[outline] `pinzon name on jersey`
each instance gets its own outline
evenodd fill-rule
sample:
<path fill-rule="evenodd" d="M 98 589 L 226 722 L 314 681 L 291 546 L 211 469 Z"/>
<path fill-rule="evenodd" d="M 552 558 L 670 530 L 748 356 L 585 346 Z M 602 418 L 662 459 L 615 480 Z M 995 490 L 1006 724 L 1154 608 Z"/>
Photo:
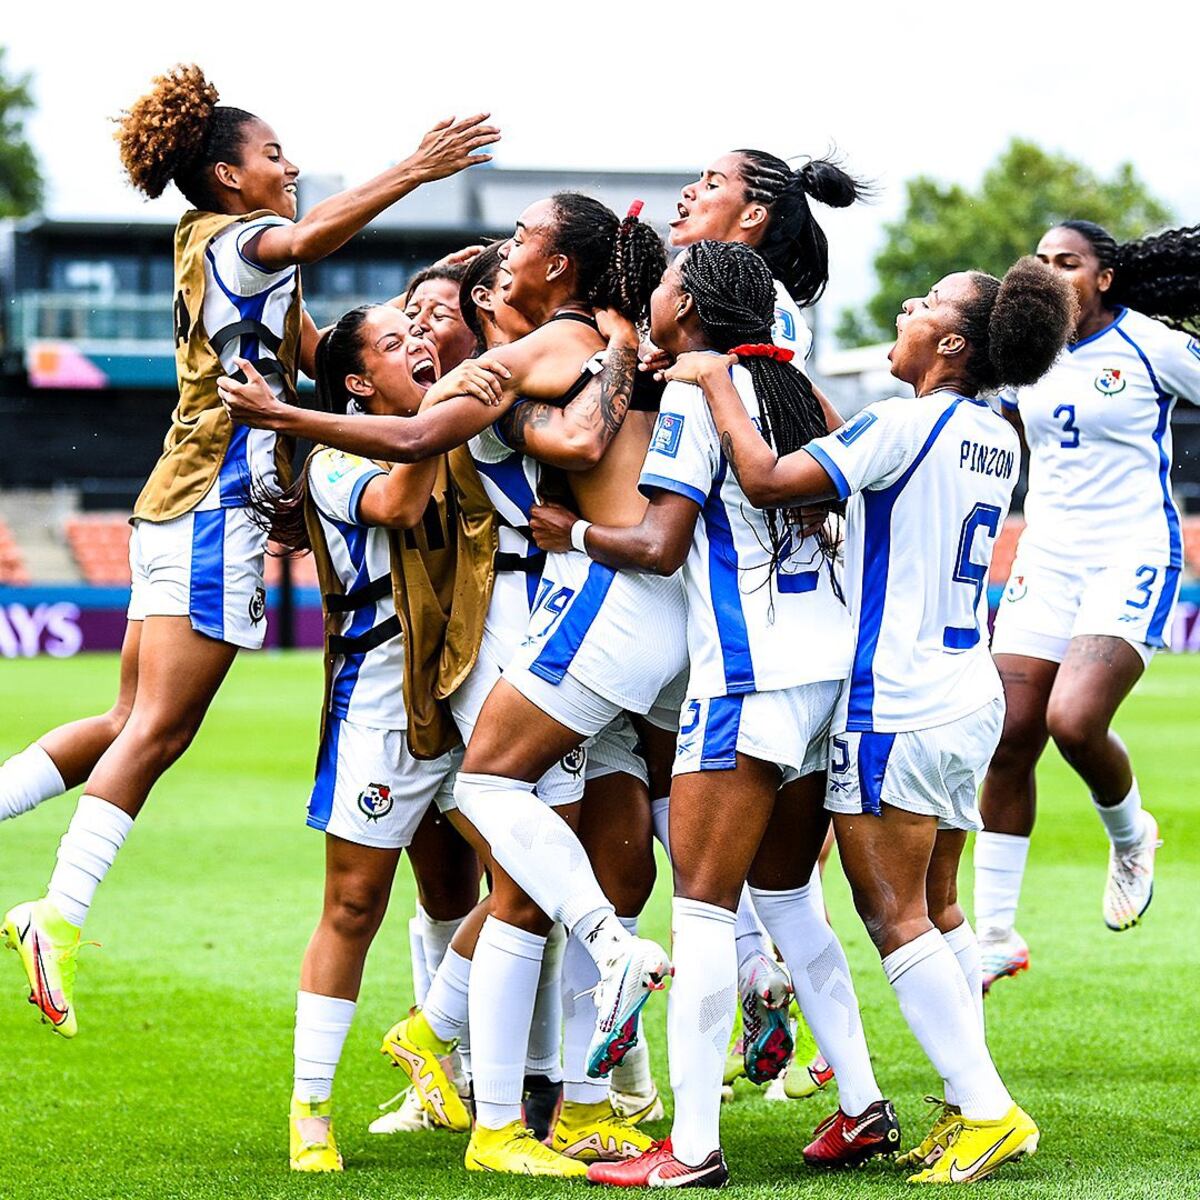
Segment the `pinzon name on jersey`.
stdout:
<path fill-rule="evenodd" d="M 1016 465 L 1013 451 L 968 440 L 962 440 L 960 448 L 960 468 L 967 469 L 975 473 L 1007 479 L 1012 477 Z"/>

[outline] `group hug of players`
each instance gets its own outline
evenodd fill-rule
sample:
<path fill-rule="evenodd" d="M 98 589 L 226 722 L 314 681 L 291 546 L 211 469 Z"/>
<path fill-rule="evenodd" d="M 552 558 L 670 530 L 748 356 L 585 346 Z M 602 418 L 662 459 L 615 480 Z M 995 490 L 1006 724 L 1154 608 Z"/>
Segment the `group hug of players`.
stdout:
<path fill-rule="evenodd" d="M 156 781 L 189 745 L 238 650 L 263 644 L 266 542 L 314 553 L 326 617 L 326 703 L 308 823 L 327 835 L 325 908 L 303 959 L 296 1011 L 289 1161 L 296 1171 L 342 1170 L 332 1123 L 332 1082 L 402 849 L 409 850 L 421 904 L 409 927 L 418 1004 L 383 1040 L 412 1085 L 375 1128 L 469 1130 L 467 1169 L 573 1177 L 616 1186 L 721 1186 L 728 1178 L 718 1124 L 735 1015 L 746 1076 L 796 1096 L 836 1078 L 840 1102 L 802 1152 L 811 1167 L 843 1168 L 902 1151 L 900 1126 L 874 1075 L 849 966 L 822 900 L 818 864 L 831 823 L 842 869 L 904 1016 L 945 1087 L 934 1125 L 898 1159 L 914 1182 L 972 1182 L 1037 1149 L 1039 1128 L 1007 1091 L 985 1044 L 983 992 L 1030 963 L 1014 922 L 1033 820 L 1035 762 L 1051 736 L 1089 788 L 1111 841 L 1103 919 L 1117 931 L 1137 923 L 1150 901 L 1158 836 L 1111 718 L 1165 638 L 1183 563 L 1179 517 L 1169 490 L 1173 402 L 1200 399 L 1200 343 L 1172 326 L 1200 315 L 1200 235 L 1184 228 L 1121 246 L 1091 222 L 1064 219 L 1000 280 L 964 265 L 898 314 L 891 372 L 915 394 L 876 402 L 845 423 L 803 373 L 810 338 L 802 313 L 827 283 L 827 244 L 809 204 L 851 205 L 862 185 L 825 159 L 793 167 L 757 149 L 724 153 L 682 190 L 666 247 L 633 206 L 623 220 L 589 196 L 563 192 L 528 206 L 505 241 L 464 251 L 418 274 L 403 298 L 355 308 L 319 331 L 302 305 L 298 266 L 326 257 L 413 188 L 487 160 L 499 133 L 482 116 L 439 123 L 398 166 L 297 216 L 296 169 L 264 120 L 225 105 L 197 67 L 175 67 L 125 114 L 117 137 L 131 183 L 151 197 L 173 182 L 191 206 L 175 232 L 177 407 L 163 453 L 133 511 L 131 596 L 118 696 L 110 712 L 55 729 L 0 766 L 0 819 L 84 783 L 43 898 L 12 907 L 3 924 L 43 1021 L 74 1037 L 76 955 L 89 905 Z M 986 574 L 1021 468 L 1022 440 L 1030 459 L 1026 525 L 989 650 Z M 638 1126 L 663 1114 L 639 1031 L 641 1007 L 673 975 L 666 1014 L 674 1122 L 661 1142 Z M 654 881 L 654 835 L 670 855 L 674 884 L 671 954 L 635 930 Z M 975 830 L 975 933 L 957 901 L 958 860 Z M 296 405 L 298 370 L 316 380 L 317 410 Z M 317 446 L 290 483 L 292 438 Z"/>

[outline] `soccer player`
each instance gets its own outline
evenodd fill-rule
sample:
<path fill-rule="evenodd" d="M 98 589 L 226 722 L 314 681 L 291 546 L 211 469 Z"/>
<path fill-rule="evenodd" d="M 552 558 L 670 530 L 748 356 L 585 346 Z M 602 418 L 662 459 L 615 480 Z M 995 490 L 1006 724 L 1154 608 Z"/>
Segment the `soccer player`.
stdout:
<path fill-rule="evenodd" d="M 284 449 L 272 433 L 233 428 L 218 399 L 216 379 L 233 371 L 237 356 L 255 363 L 277 397 L 294 398 L 297 366 L 311 358 L 317 332 L 301 307 L 298 267 L 335 251 L 391 204 L 421 185 L 491 158 L 476 152 L 500 136 L 483 115 L 435 126 L 414 153 L 363 186 L 335 195 L 297 221 L 296 168 L 285 156 L 275 130 L 250 112 L 217 104 L 218 93 L 195 65 L 171 69 L 123 116 L 118 133 L 122 162 L 134 187 L 154 198 L 172 181 L 190 204 L 175 233 L 175 337 L 180 396 L 163 452 L 135 507 L 130 552 L 133 579 L 119 699 L 111 713 L 57 729 L 5 765 L 0 776 L 0 813 L 9 815 L 83 781 L 86 788 L 61 844 L 46 896 L 10 909 L 3 926 L 6 943 L 19 953 L 38 1012 L 54 1031 L 69 1039 L 78 1029 L 73 996 L 80 932 L 93 898 L 155 782 L 188 747 L 239 648 L 261 647 L 265 631 L 264 552 L 267 534 L 253 521 L 248 502 L 254 489 L 277 490 Z"/>
<path fill-rule="evenodd" d="M 912 1031 L 946 1085 L 946 1105 L 928 1136 L 901 1161 L 918 1168 L 910 1182 L 971 1182 L 1036 1149 L 1039 1130 L 1008 1094 L 991 1060 L 984 1038 L 980 960 L 975 937 L 957 901 L 957 868 L 968 830 L 980 828 L 975 791 L 1001 733 L 1004 693 L 986 644 L 986 577 L 994 538 L 1006 515 L 1019 468 L 1019 443 L 1011 429 L 979 395 L 981 391 L 1036 383 L 1061 351 L 1074 319 L 1074 297 L 1058 275 L 1025 258 L 1000 281 L 976 271 L 946 276 L 925 297 L 905 302 L 890 357 L 893 373 L 916 390 L 916 399 L 896 398 L 870 405 L 845 426 L 796 453 L 779 456 L 751 424 L 720 360 L 694 358 L 673 368 L 701 380 L 729 464 L 753 504 L 783 504 L 834 497 L 847 499 L 846 591 L 855 633 L 853 665 L 834 720 L 826 807 L 833 812 L 840 855 L 857 906 Z M 817 1145 L 835 1143 L 852 1120 L 841 1110 L 822 1127 Z"/>
<path fill-rule="evenodd" d="M 984 783 L 981 809 L 985 826 L 975 847 L 975 904 L 986 987 L 1029 966 L 1029 949 L 1013 926 L 1035 817 L 1035 767 L 1049 737 L 1087 786 L 1111 844 L 1102 910 L 1106 927 L 1119 932 L 1138 923 L 1152 900 L 1158 826 L 1143 804 L 1128 753 L 1111 726 L 1118 709 L 1167 637 L 1183 561 L 1180 519 L 1169 488 L 1172 453 L 1171 413 L 1177 396 L 1200 404 L 1200 341 L 1148 315 L 1179 320 L 1200 316 L 1200 228 L 1174 230 L 1122 245 L 1091 222 L 1068 220 L 1045 233 L 1036 254 L 1072 285 L 1080 305 L 1073 340 L 1049 373 L 1036 384 L 1005 393 L 1004 410 L 1022 432 L 1030 454 L 1025 527 L 997 619 L 992 646 L 1009 704 L 1001 741 Z"/>
<path fill-rule="evenodd" d="M 699 389 L 675 383 L 667 388 L 639 486 L 651 498 L 644 520 L 634 528 L 592 524 L 557 506 L 535 509 L 533 527 L 540 545 L 580 547 L 598 564 L 671 576 L 682 567 L 687 598 L 688 686 L 681 712 L 670 807 L 675 975 L 668 1012 L 668 1036 L 675 1115 L 670 1141 L 627 1163 L 593 1166 L 588 1178 L 622 1186 L 720 1186 L 729 1176 L 718 1138 L 722 1076 L 738 981 L 734 914 L 748 874 L 755 906 L 789 966 L 801 1006 L 837 1073 L 844 1103 L 853 1114 L 838 1151 L 823 1153 L 824 1166 L 850 1166 L 893 1147 L 899 1136 L 895 1115 L 875 1084 L 845 955 L 810 887 L 829 819 L 823 808 L 827 732 L 851 652 L 849 620 L 831 573 L 832 548 L 823 532 L 805 538 L 782 509 L 754 510 L 731 475 Z M 652 340 L 671 357 L 695 350 L 726 352 L 741 343 L 748 365 L 734 371 L 737 400 L 785 453 L 826 432 L 826 416 L 802 373 L 787 365 L 792 353 L 768 344 L 775 297 L 771 274 L 759 255 L 742 244 L 702 241 L 690 247 L 665 274 L 651 301 Z"/>

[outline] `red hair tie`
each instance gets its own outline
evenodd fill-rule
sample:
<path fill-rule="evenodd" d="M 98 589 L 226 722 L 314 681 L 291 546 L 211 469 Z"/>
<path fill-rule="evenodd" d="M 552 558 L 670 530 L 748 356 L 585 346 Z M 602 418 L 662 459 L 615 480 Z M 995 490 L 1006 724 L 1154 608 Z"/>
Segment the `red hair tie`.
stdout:
<path fill-rule="evenodd" d="M 634 200 L 629 207 L 626 217 L 627 220 L 636 220 L 640 215 L 645 203 L 641 200 Z"/>
<path fill-rule="evenodd" d="M 794 357 L 794 351 L 771 344 L 743 344 L 733 348 L 728 352 L 741 358 L 767 358 L 785 364 L 791 362 Z"/>

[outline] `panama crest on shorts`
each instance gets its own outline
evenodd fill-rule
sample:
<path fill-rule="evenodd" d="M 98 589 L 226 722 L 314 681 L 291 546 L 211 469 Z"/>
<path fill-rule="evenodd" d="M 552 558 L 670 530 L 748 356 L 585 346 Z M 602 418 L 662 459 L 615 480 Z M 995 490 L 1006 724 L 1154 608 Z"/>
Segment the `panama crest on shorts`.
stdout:
<path fill-rule="evenodd" d="M 391 811 L 394 803 L 391 789 L 388 785 L 372 783 L 360 793 L 357 804 L 361 812 L 367 817 L 368 821 L 377 821 L 388 815 Z"/>

